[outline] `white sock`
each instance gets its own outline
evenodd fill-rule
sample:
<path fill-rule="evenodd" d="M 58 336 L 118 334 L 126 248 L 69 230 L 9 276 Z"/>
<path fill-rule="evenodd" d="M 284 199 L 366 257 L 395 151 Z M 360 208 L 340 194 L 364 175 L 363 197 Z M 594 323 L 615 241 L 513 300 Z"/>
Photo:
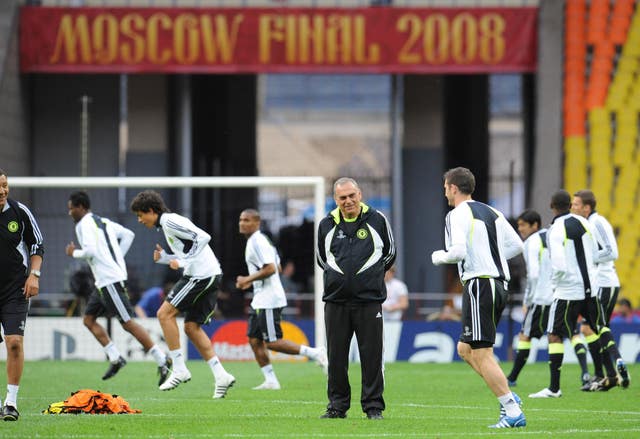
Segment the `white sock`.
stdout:
<path fill-rule="evenodd" d="M 511 392 L 510 392 L 502 396 L 498 397 L 500 403 L 505 409 L 507 417 L 515 417 L 519 416 L 522 412 L 521 408 L 516 402 Z"/>
<path fill-rule="evenodd" d="M 210 359 L 207 362 L 209 365 L 211 369 L 216 380 L 223 375 L 227 373 L 217 356 L 215 356 Z"/>
<path fill-rule="evenodd" d="M 153 356 L 158 366 L 161 366 L 165 364 L 166 360 L 166 356 L 164 352 L 155 344 L 147 351 Z"/>
<path fill-rule="evenodd" d="M 188 370 L 186 366 L 184 357 L 181 349 L 178 349 L 169 351 L 169 355 L 172 360 L 173 364 L 173 370 L 181 372 Z"/>
<path fill-rule="evenodd" d="M 311 359 L 315 359 L 317 356 L 318 350 L 305 345 L 300 345 L 300 350 L 299 354 L 303 356 L 305 356 Z"/>
<path fill-rule="evenodd" d="M 263 374 L 265 378 L 265 381 L 270 382 L 278 382 L 278 380 L 274 370 L 271 364 L 268 364 L 261 368 Z"/>
<path fill-rule="evenodd" d="M 103 349 L 106 354 L 107 355 L 110 362 L 113 363 L 117 362 L 121 355 L 118 349 L 114 343 L 113 341 L 110 341 Z"/>
<path fill-rule="evenodd" d="M 19 387 L 20 386 L 16 385 L 7 384 L 7 394 L 5 402 L 5 405 L 8 405 L 12 406 L 17 409 L 17 396 L 19 388 Z"/>

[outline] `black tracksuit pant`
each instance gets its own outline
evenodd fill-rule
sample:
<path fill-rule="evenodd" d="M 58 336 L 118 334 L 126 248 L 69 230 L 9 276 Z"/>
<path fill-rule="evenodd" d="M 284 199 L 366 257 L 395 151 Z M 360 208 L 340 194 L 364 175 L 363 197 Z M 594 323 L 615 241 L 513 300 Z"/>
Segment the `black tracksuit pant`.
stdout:
<path fill-rule="evenodd" d="M 374 409 L 384 410 L 385 406 L 383 395 L 384 386 L 383 365 L 383 324 L 381 304 L 377 302 L 361 303 L 349 303 L 343 304 L 326 302 L 324 310 L 328 357 L 328 395 L 329 403 L 327 408 L 346 413 L 350 407 L 351 397 L 351 391 L 348 375 L 350 342 L 354 333 L 357 339 L 361 364 L 362 377 L 361 404 L 364 412 Z"/>

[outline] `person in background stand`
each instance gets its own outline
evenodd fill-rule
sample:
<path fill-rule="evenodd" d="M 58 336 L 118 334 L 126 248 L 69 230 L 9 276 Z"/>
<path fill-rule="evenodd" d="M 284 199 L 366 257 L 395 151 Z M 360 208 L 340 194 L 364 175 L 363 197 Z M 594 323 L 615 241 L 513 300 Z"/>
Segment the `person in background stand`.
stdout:
<path fill-rule="evenodd" d="M 0 168 L 0 268 L 0 321 L 4 333 L 7 356 L 6 364 L 7 382 L 7 394 L 1 409 L 0 414 L 4 421 L 17 421 L 19 417 L 17 406 L 17 398 L 24 365 L 24 333 L 30 299 L 39 294 L 39 281 L 44 251 L 43 238 L 35 218 L 29 209 L 24 204 L 9 198 L 9 187 L 7 174 Z"/>
<path fill-rule="evenodd" d="M 134 307 L 136 315 L 141 318 L 156 317 L 157 312 L 169 292 L 171 291 L 177 280 L 172 275 L 168 274 L 165 278 L 162 287 L 153 287 L 143 292 L 141 298 Z"/>
<path fill-rule="evenodd" d="M 622 298 L 618 301 L 618 305 L 616 311 L 618 313 L 611 318 L 611 323 L 619 323 L 636 324 L 640 323 L 640 315 L 634 313 L 631 303 L 628 299 Z"/>
<path fill-rule="evenodd" d="M 402 281 L 395 277 L 396 269 L 395 264 L 386 272 L 384 277 L 387 294 L 387 299 L 382 303 L 383 316 L 386 321 L 401 321 L 403 312 L 409 307 L 408 289 L 406 284 Z"/>

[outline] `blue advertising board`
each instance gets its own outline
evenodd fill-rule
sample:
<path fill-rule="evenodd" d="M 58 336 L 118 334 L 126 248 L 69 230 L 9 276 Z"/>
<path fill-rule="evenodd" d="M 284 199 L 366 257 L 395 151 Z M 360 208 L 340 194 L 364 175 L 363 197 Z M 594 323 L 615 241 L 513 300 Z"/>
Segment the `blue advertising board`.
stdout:
<path fill-rule="evenodd" d="M 433 362 L 444 363 L 461 360 L 457 353 L 456 347 L 461 328 L 459 322 L 443 321 L 439 322 L 406 321 L 385 323 L 385 361 Z M 212 341 L 220 359 L 253 361 L 253 356 L 246 337 L 246 320 L 232 320 L 212 323 L 202 327 Z M 611 328 L 622 356 L 627 362 L 635 363 L 640 355 L 640 324 L 613 324 Z M 494 353 L 500 361 L 511 361 L 521 324 L 514 321 L 502 321 L 498 326 Z M 291 320 L 284 323 L 285 338 L 290 338 L 299 343 L 308 344 L 315 340 L 313 320 Z M 546 362 L 548 358 L 546 337 L 542 340 L 534 340 L 528 362 L 542 361 Z M 565 341 L 565 362 L 576 362 L 576 357 L 570 343 Z M 190 359 L 200 358 L 196 349 L 190 343 L 188 353 Z"/>

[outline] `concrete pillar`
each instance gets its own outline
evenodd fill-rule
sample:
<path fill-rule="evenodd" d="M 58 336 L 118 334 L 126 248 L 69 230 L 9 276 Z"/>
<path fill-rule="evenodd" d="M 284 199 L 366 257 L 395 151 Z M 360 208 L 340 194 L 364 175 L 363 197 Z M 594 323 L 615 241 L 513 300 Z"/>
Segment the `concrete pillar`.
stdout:
<path fill-rule="evenodd" d="M 537 82 L 536 86 L 537 102 L 535 131 L 536 145 L 531 179 L 532 183 L 530 195 L 531 207 L 539 212 L 542 216 L 543 224 L 547 224 L 552 218 L 549 204 L 552 193 L 561 188 L 563 183 L 562 116 L 563 19 L 564 1 L 548 0 L 541 0 L 539 10 L 538 55 Z"/>
<path fill-rule="evenodd" d="M 404 81 L 404 123 L 402 156 L 403 160 L 403 210 L 404 243 L 399 243 L 400 249 L 404 257 L 404 279 L 411 292 L 444 292 L 444 281 L 442 268 L 432 266 L 430 255 L 433 250 L 443 248 L 443 242 L 445 208 L 441 178 L 444 168 L 443 114 L 442 110 L 443 94 L 443 78 L 437 75 L 406 75 Z"/>

